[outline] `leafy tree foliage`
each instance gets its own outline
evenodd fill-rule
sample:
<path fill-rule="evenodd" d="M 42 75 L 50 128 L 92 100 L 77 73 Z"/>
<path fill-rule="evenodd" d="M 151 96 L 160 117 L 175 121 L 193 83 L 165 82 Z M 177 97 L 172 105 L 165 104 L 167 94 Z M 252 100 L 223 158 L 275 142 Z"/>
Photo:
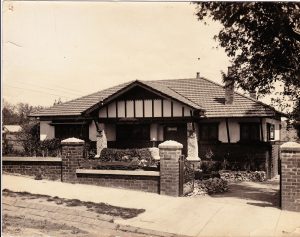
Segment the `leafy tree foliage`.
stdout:
<path fill-rule="evenodd" d="M 3 107 L 2 112 L 3 124 L 6 125 L 18 124 L 20 125 L 28 123 L 31 120 L 28 116 L 29 114 L 42 108 L 44 107 L 40 106 L 32 106 L 27 103 L 19 103 L 16 105 L 10 104 L 9 102 L 5 101 L 3 103 Z"/>
<path fill-rule="evenodd" d="M 294 111 L 292 113 L 292 117 L 294 120 L 293 124 L 296 130 L 297 130 L 298 138 L 300 138 L 300 101 L 299 99 L 296 103 L 296 105 Z"/>
<path fill-rule="evenodd" d="M 242 89 L 250 91 L 256 90 L 259 94 L 263 95 L 272 92 L 276 82 L 282 82 L 284 85 L 284 95 L 288 95 L 295 101 L 300 100 L 300 3 L 293 2 L 197 2 L 196 13 L 199 20 L 206 22 L 206 18 L 211 18 L 215 21 L 219 21 L 223 26 L 219 33 L 215 37 L 219 42 L 220 46 L 224 48 L 232 63 L 232 72 L 233 78 Z"/>

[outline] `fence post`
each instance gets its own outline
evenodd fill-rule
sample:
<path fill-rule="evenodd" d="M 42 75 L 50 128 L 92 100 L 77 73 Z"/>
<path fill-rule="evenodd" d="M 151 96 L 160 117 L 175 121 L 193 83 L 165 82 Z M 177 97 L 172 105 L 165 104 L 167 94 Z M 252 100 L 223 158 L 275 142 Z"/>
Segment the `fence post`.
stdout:
<path fill-rule="evenodd" d="M 300 181 L 299 183 L 300 175 L 300 144 L 295 142 L 288 142 L 283 144 L 282 144 L 280 148 L 281 152 L 281 206 L 283 210 L 296 211 L 300 211 Z"/>
<path fill-rule="evenodd" d="M 166 141 L 157 146 L 159 147 L 160 161 L 160 194 L 172 196 L 180 196 L 179 181 L 180 183 L 179 174 L 179 160 L 181 156 L 182 152 L 183 145 L 175 141 Z"/>
<path fill-rule="evenodd" d="M 77 178 L 76 173 L 76 169 L 78 169 L 80 165 L 80 162 L 83 158 L 84 145 L 84 141 L 80 139 L 74 138 L 69 138 L 61 141 L 62 149 L 62 181 L 71 182 L 75 182 Z"/>

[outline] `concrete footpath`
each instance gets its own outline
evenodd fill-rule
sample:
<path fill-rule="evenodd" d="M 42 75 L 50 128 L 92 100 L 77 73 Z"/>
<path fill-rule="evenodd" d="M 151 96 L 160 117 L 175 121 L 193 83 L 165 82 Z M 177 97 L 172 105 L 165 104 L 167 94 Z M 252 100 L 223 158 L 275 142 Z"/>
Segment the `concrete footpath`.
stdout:
<path fill-rule="evenodd" d="M 94 202 L 102 202 L 117 206 L 136 208 L 145 208 L 145 212 L 134 218 L 126 220 L 116 218 L 115 223 L 159 231 L 191 236 L 300 236 L 300 213 L 283 211 L 276 207 L 259 201 L 248 200 L 228 195 L 227 197 L 187 197 L 177 198 L 164 196 L 156 194 L 127 190 L 102 187 L 89 185 L 64 183 L 53 181 L 42 180 L 38 181 L 31 178 L 27 178 L 18 176 L 2 175 L 2 189 L 8 189 L 12 191 L 24 191 L 33 193 Z M 251 188 L 249 192 L 253 194 L 256 190 L 263 190 Z"/>

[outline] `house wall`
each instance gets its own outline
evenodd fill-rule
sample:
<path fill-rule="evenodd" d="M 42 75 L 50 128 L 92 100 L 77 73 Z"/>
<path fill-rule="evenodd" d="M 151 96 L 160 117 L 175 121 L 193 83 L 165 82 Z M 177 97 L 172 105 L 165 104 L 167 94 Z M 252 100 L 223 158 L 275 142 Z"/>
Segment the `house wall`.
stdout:
<path fill-rule="evenodd" d="M 267 133 L 267 123 L 274 124 L 275 126 L 275 137 L 274 141 L 278 141 L 281 140 L 280 133 L 280 129 L 281 121 L 269 118 L 265 118 L 264 120 L 263 118 L 263 122 L 264 126 L 263 125 L 264 130 L 264 134 L 266 135 Z M 264 137 L 264 141 L 267 141 L 267 136 L 265 136 Z"/>
<path fill-rule="evenodd" d="M 97 139 L 97 129 L 95 123 L 92 121 L 89 125 L 89 139 L 92 141 L 96 141 Z"/>
<path fill-rule="evenodd" d="M 152 116 L 152 100 L 144 100 L 144 115 L 143 112 L 143 100 L 123 100 L 116 102 L 112 102 L 99 110 L 99 118 L 125 118 L 125 117 L 129 118 L 133 118 L 135 117 L 140 118 L 144 117 L 151 118 Z M 164 99 L 162 104 L 162 100 L 155 99 L 153 102 L 154 108 L 153 113 L 154 117 L 172 117 L 172 102 L 173 104 L 173 117 L 189 117 L 191 112 L 190 113 L 190 108 L 175 101 Z M 126 115 L 125 113 L 126 110 Z M 162 113 L 163 110 L 163 115 Z"/>
<path fill-rule="evenodd" d="M 260 119 L 258 118 L 228 118 L 228 123 L 230 138 L 230 142 L 232 143 L 236 143 L 240 141 L 240 123 L 245 122 L 255 122 L 260 123 Z M 227 131 L 225 118 L 223 119 L 210 119 L 200 122 L 200 124 L 203 123 L 208 123 L 215 122 L 219 123 L 219 131 L 218 140 L 223 143 L 228 143 Z M 270 123 L 275 125 L 275 139 L 272 141 L 279 141 L 280 139 L 280 127 L 281 121 L 279 121 L 274 119 L 266 118 L 262 118 L 264 142 L 265 141 L 267 141 L 267 123 Z M 261 138 L 261 133 L 260 136 Z"/>
<path fill-rule="evenodd" d="M 52 126 L 50 125 L 51 121 L 40 121 L 40 140 L 51 139 L 55 138 L 55 130 L 54 126 Z"/>
<path fill-rule="evenodd" d="M 107 141 L 116 141 L 116 125 L 114 124 L 105 124 L 104 128 L 106 133 Z"/>
<path fill-rule="evenodd" d="M 98 125 L 100 129 L 104 129 L 106 135 L 107 141 L 115 141 L 116 139 L 116 126 L 113 124 L 105 124 L 101 123 Z M 96 126 L 94 122 L 91 122 L 89 125 L 89 139 L 92 141 L 97 141 L 97 130 Z"/>

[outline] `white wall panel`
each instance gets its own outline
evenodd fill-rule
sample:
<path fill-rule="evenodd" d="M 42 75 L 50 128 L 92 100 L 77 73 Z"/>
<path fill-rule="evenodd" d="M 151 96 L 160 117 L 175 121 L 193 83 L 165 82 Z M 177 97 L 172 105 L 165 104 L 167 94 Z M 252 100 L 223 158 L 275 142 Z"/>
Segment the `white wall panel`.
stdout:
<path fill-rule="evenodd" d="M 133 113 L 134 109 L 134 106 L 133 101 L 127 101 L 127 117 L 129 118 L 133 118 L 134 116 L 134 111 Z"/>
<path fill-rule="evenodd" d="M 166 117 L 171 117 L 171 101 L 168 100 L 164 100 L 163 103 L 163 116 Z"/>
<path fill-rule="evenodd" d="M 152 100 L 145 100 L 144 104 L 145 102 L 145 117 L 152 117 Z"/>
<path fill-rule="evenodd" d="M 118 101 L 118 117 L 120 118 L 124 118 L 125 116 L 125 101 Z"/>
<path fill-rule="evenodd" d="M 143 117 L 143 101 L 141 100 L 136 100 L 135 102 L 136 116 L 137 117 Z"/>
<path fill-rule="evenodd" d="M 161 111 L 161 100 L 154 100 L 154 117 L 160 117 L 162 116 Z"/>

